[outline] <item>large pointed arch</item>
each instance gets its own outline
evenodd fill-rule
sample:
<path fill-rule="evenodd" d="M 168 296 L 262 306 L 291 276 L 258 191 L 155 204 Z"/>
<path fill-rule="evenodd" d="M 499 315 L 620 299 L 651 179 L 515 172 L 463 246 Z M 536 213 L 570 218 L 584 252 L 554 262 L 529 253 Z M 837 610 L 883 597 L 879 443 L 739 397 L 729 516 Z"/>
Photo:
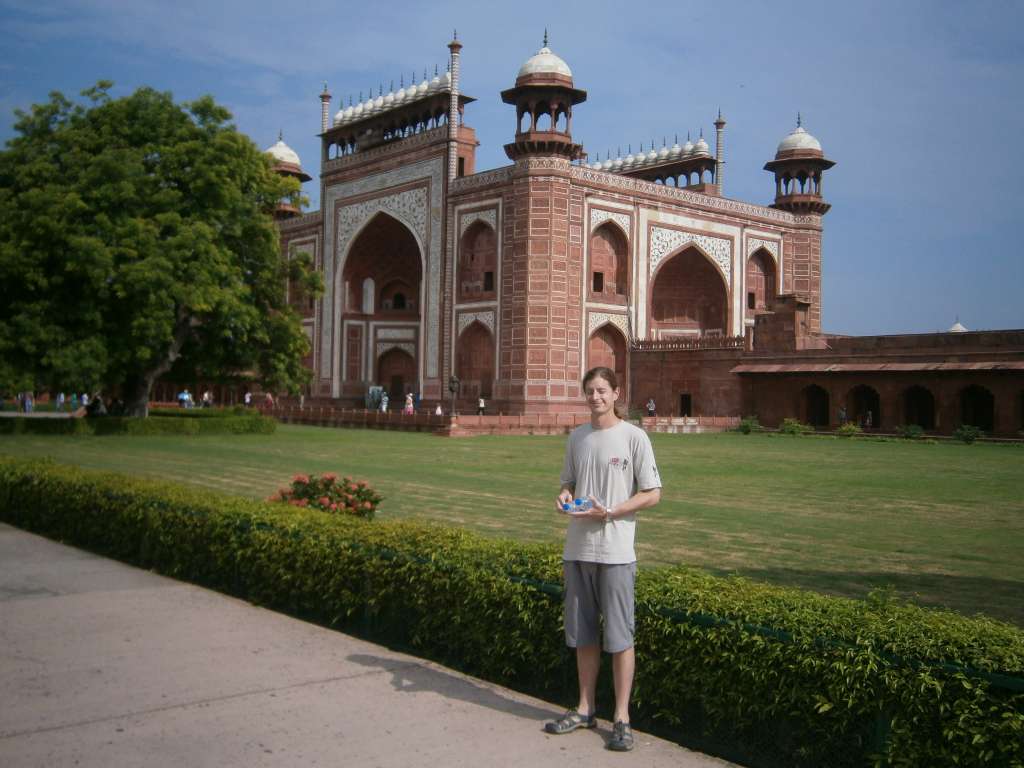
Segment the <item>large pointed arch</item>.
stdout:
<path fill-rule="evenodd" d="M 498 265 L 498 238 L 494 227 L 482 218 L 478 218 L 468 226 L 459 241 L 459 247 L 456 282 L 456 294 L 459 301 L 474 301 L 494 299 L 497 295 Z"/>
<path fill-rule="evenodd" d="M 759 247 L 752 252 L 746 261 L 744 275 L 745 295 L 743 299 L 745 319 L 752 321 L 756 314 L 770 310 L 775 297 L 778 281 L 778 266 L 773 254 L 767 248 Z"/>
<path fill-rule="evenodd" d="M 334 284 L 335 296 L 344 297 L 342 301 L 337 302 L 339 315 L 350 310 L 349 297 L 344 295 L 343 288 L 346 282 L 346 274 L 352 255 L 356 253 L 361 240 L 374 227 L 385 221 L 393 222 L 404 230 L 416 245 L 419 265 L 420 285 L 420 295 L 417 297 L 422 307 L 426 282 L 423 278 L 427 273 L 426 251 L 423 243 L 414 226 L 400 216 L 382 208 L 369 215 L 361 222 L 348 239 L 338 261 L 334 276 Z M 379 280 L 376 285 L 381 286 Z"/>
<path fill-rule="evenodd" d="M 659 335 L 688 334 L 703 335 L 711 333 L 728 334 L 730 318 L 729 286 L 719 264 L 695 242 L 688 242 L 660 262 L 651 277 L 648 312 L 651 328 Z"/>

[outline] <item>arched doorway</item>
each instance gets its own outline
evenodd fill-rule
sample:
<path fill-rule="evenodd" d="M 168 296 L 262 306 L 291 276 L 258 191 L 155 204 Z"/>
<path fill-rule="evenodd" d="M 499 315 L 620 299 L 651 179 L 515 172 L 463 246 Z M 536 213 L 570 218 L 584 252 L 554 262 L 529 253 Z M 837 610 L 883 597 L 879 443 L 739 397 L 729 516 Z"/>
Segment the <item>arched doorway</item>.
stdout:
<path fill-rule="evenodd" d="M 628 383 L 626 375 L 626 367 L 627 349 L 625 337 L 614 325 L 607 323 L 595 331 L 591 336 L 588 342 L 587 370 L 600 366 L 604 366 L 614 371 L 618 380 L 620 392 L 619 403 L 624 407 L 628 407 Z"/>
<path fill-rule="evenodd" d="M 826 427 L 830 424 L 829 413 L 829 396 L 827 391 L 818 385 L 809 385 L 801 391 L 801 407 L 802 421 L 816 428 Z"/>
<path fill-rule="evenodd" d="M 377 365 L 377 380 L 384 388 L 393 402 L 415 388 L 416 380 L 416 366 L 415 361 L 409 353 L 402 349 L 396 347 L 388 350 L 379 357 Z"/>
<path fill-rule="evenodd" d="M 775 297 L 776 275 L 775 263 L 769 252 L 762 248 L 756 251 L 747 262 L 746 271 L 746 286 L 745 309 L 746 317 L 752 319 L 755 314 L 769 310 Z"/>
<path fill-rule="evenodd" d="M 616 225 L 606 223 L 596 229 L 591 236 L 590 247 L 590 273 L 588 291 L 595 300 L 609 300 L 624 299 L 627 293 L 628 269 L 628 252 L 626 239 Z"/>
<path fill-rule="evenodd" d="M 456 374 L 460 381 L 460 393 L 462 397 L 473 398 L 483 397 L 487 399 L 492 397 L 494 374 L 494 340 L 490 331 L 480 321 L 473 321 L 459 336 L 456 348 Z"/>
<path fill-rule="evenodd" d="M 657 330 L 670 333 L 681 332 L 701 335 L 727 333 L 727 313 L 728 299 L 726 286 L 721 273 L 701 251 L 691 246 L 667 260 L 655 273 L 651 302 L 652 326 Z"/>
<path fill-rule="evenodd" d="M 460 301 L 493 299 L 496 295 L 497 265 L 497 239 L 494 230 L 483 221 L 476 221 L 466 231 L 460 241 L 459 266 L 457 278 L 457 293 Z"/>
<path fill-rule="evenodd" d="M 987 388 L 977 385 L 972 385 L 963 389 L 960 394 L 960 400 L 961 424 L 974 426 L 986 432 L 991 432 L 994 424 L 994 398 L 992 394 Z"/>
<path fill-rule="evenodd" d="M 917 385 L 907 388 L 903 394 L 904 413 L 904 420 L 907 425 L 916 425 L 925 430 L 933 430 L 935 426 L 935 401 L 932 392 L 923 386 Z"/>
<path fill-rule="evenodd" d="M 865 428 L 871 428 L 878 427 L 881 421 L 880 400 L 878 392 L 872 387 L 865 385 L 857 385 L 849 393 L 847 399 L 848 419 L 853 422 Z"/>
<path fill-rule="evenodd" d="M 365 393 L 361 390 L 369 384 L 378 383 L 396 397 L 404 392 L 392 393 L 391 377 L 380 378 L 380 362 L 372 351 L 379 340 L 386 338 L 419 339 L 422 317 L 421 292 L 423 271 L 420 247 L 411 230 L 393 216 L 382 212 L 375 215 L 354 238 L 346 256 L 337 288 L 345 293 L 340 326 L 344 332 L 339 348 L 342 356 L 341 379 L 349 384 L 344 390 L 360 400 Z M 416 388 L 419 379 L 416 346 L 413 342 L 405 356 L 412 358 L 412 372 L 397 371 L 394 375 L 401 376 L 403 388 Z M 388 326 L 389 337 L 379 336 L 378 330 Z"/>

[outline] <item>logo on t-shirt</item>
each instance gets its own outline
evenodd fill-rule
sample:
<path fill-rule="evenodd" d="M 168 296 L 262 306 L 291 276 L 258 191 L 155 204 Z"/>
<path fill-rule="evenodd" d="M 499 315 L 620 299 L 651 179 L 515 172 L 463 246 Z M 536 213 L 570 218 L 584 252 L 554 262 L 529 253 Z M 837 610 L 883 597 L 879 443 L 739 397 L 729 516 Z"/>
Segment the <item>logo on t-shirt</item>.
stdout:
<path fill-rule="evenodd" d="M 612 468 L 619 469 L 623 471 L 627 471 L 630 463 L 628 458 L 611 457 L 609 464 Z"/>

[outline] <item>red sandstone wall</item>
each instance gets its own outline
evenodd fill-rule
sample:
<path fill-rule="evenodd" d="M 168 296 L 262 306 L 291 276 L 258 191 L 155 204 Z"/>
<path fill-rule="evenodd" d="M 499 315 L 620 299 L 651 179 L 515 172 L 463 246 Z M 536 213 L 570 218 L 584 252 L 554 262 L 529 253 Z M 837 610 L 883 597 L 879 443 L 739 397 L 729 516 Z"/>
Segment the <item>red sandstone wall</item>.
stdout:
<path fill-rule="evenodd" d="M 741 350 L 701 350 L 680 352 L 631 352 L 631 408 L 642 409 L 648 398 L 654 396 L 658 409 L 658 416 L 680 416 L 680 396 L 685 393 L 690 394 L 692 402 L 691 416 L 741 416 L 742 394 L 742 382 L 739 376 L 729 372 L 740 362 Z"/>

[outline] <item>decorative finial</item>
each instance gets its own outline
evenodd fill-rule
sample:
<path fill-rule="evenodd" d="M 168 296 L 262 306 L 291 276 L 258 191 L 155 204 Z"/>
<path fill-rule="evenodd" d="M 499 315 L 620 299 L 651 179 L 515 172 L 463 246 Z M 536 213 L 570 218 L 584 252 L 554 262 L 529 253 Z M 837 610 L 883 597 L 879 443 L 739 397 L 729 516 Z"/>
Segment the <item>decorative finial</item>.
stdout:
<path fill-rule="evenodd" d="M 380 83 L 378 89 L 378 95 L 381 96 L 383 91 L 382 88 L 382 83 Z"/>
<path fill-rule="evenodd" d="M 718 111 L 718 118 L 720 121 L 722 116 L 721 112 L 721 109 L 719 106 Z"/>
<path fill-rule="evenodd" d="M 678 133 L 676 133 L 674 137 L 674 144 L 677 145 L 678 145 Z"/>
<path fill-rule="evenodd" d="M 323 93 L 327 93 L 328 89 L 326 79 L 323 83 Z"/>
<path fill-rule="evenodd" d="M 404 75 L 403 73 L 400 77 L 400 89 L 404 89 Z"/>
<path fill-rule="evenodd" d="M 353 99 L 350 93 L 349 98 L 349 106 L 351 107 L 353 104 Z"/>
<path fill-rule="evenodd" d="M 801 114 L 798 110 L 797 121 L 797 126 L 798 128 L 802 127 L 802 119 Z"/>
<path fill-rule="evenodd" d="M 548 47 L 548 31 L 546 27 L 545 26 L 543 41 L 543 47 L 546 48 Z"/>
<path fill-rule="evenodd" d="M 279 142 L 283 141 L 283 129 L 279 129 L 279 133 L 278 140 Z"/>
<path fill-rule="evenodd" d="M 691 140 L 691 133 L 688 129 L 687 134 L 687 141 L 690 142 Z"/>
<path fill-rule="evenodd" d="M 457 31 L 457 29 L 453 29 L 453 40 L 458 40 Z"/>
<path fill-rule="evenodd" d="M 389 92 L 394 92 L 393 81 L 392 79 L 390 82 L 390 85 Z"/>
<path fill-rule="evenodd" d="M 435 77 L 439 76 L 438 75 L 438 66 L 439 65 L 435 64 Z"/>
<path fill-rule="evenodd" d="M 667 146 L 667 142 L 666 137 L 663 136 L 663 147 Z"/>

